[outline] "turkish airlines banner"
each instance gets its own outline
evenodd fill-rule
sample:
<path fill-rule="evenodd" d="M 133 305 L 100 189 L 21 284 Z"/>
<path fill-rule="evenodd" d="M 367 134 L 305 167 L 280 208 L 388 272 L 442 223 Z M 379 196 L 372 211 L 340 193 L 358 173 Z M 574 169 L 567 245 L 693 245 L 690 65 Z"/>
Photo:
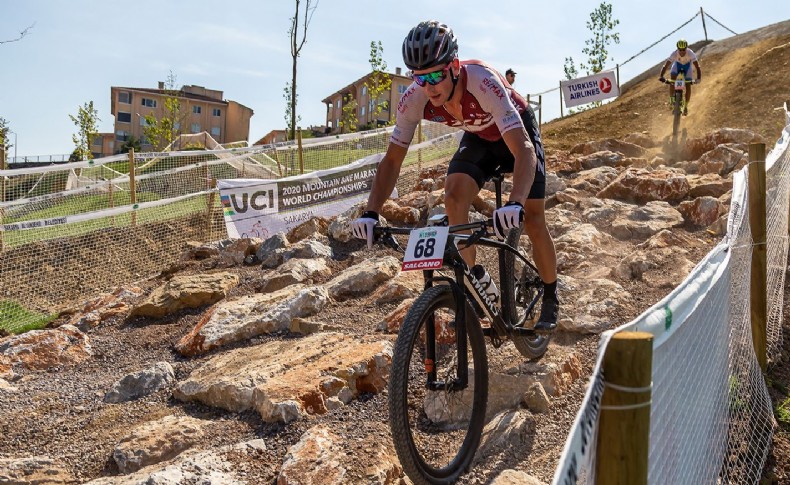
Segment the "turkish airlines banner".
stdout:
<path fill-rule="evenodd" d="M 620 95 L 619 89 L 614 71 L 609 70 L 600 72 L 591 76 L 561 82 L 561 87 L 566 107 L 572 107 L 602 100 Z"/>
<path fill-rule="evenodd" d="M 232 238 L 255 237 L 265 239 L 279 232 L 285 232 L 315 216 L 329 218 L 343 212 L 358 203 L 367 199 L 378 164 L 384 154 L 375 154 L 344 166 L 276 180 L 254 179 L 221 179 L 217 181 L 228 236 Z"/>

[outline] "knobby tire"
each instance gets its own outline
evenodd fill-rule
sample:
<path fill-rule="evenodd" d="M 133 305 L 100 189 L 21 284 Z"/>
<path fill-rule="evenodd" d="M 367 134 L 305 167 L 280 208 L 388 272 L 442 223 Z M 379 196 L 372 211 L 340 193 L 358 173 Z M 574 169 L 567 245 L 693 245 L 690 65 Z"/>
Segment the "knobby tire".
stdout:
<path fill-rule="evenodd" d="M 531 314 L 525 314 L 527 305 L 535 298 L 539 297 L 539 293 L 542 289 L 542 284 L 537 274 L 533 269 L 517 260 L 516 256 L 507 250 L 500 260 L 501 300 L 503 316 L 506 321 L 512 325 L 522 327 L 531 321 L 536 322 L 540 309 L 539 303 L 533 308 Z M 521 355 L 530 360 L 538 359 L 544 355 L 549 343 L 549 337 L 540 335 L 530 336 L 521 336 L 513 334 L 512 338 L 514 345 Z M 522 228 L 512 228 L 505 242 L 515 248 L 520 248 L 520 239 Z"/>
<path fill-rule="evenodd" d="M 409 478 L 416 484 L 452 484 L 468 469 L 479 445 L 485 418 L 488 393 L 488 366 L 483 333 L 472 306 L 464 299 L 467 336 L 467 352 L 469 356 L 469 382 L 466 391 L 426 391 L 427 376 L 423 360 L 425 353 L 425 327 L 433 314 L 437 322 L 443 315 L 455 312 L 459 305 L 450 286 L 442 284 L 428 288 L 420 295 L 409 310 L 399 331 L 393 354 L 389 386 L 389 409 L 391 433 L 399 460 Z M 453 337 L 440 346 L 447 352 L 448 362 L 457 354 L 457 342 L 453 331 Z M 437 411 L 450 416 L 447 420 L 432 418 L 428 415 Z M 456 439 L 460 445 L 456 451 L 446 444 L 451 439 Z M 458 421 L 451 418 L 459 412 L 469 418 Z M 437 349 L 436 368 L 441 368 L 440 357 Z M 446 403 L 447 411 L 436 402 Z"/>
<path fill-rule="evenodd" d="M 676 91 L 674 94 L 673 111 L 673 138 L 676 138 L 679 130 L 680 121 L 681 117 L 682 105 L 682 97 L 684 96 L 684 92 L 680 91 Z"/>

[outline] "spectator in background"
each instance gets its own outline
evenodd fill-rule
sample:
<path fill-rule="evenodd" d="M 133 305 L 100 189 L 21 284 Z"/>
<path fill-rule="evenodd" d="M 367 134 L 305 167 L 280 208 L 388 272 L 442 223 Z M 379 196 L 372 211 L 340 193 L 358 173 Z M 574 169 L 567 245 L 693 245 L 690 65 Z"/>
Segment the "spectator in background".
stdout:
<path fill-rule="evenodd" d="M 511 86 L 514 85 L 516 72 L 509 68 L 508 70 L 507 68 L 505 75 L 506 79 Z"/>

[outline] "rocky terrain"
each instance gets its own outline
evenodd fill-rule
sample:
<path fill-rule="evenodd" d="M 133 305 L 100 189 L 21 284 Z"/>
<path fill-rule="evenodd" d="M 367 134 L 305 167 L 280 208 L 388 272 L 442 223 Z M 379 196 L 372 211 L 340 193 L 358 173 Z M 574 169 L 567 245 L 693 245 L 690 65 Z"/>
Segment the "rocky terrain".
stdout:
<path fill-rule="evenodd" d="M 331 220 L 312 219 L 288 234 L 261 241 L 184 242 L 184 251 L 158 275 L 75 304 L 48 329 L 0 338 L 0 483 L 169 484 L 173 483 L 334 484 L 408 483 L 392 447 L 387 414 L 387 382 L 393 343 L 406 308 L 422 286 L 417 272 L 400 272 L 399 254 L 379 246 L 369 251 L 351 237 L 348 222 L 360 212 L 357 207 Z M 658 83 L 649 79 L 627 91 L 617 102 L 544 126 L 548 148 L 547 218 L 558 251 L 562 305 L 560 327 L 546 355 L 537 362 L 524 362 L 510 344 L 490 350 L 493 360 L 487 429 L 473 467 L 459 483 L 549 483 L 585 388 L 601 332 L 630 321 L 676 286 L 724 234 L 733 172 L 746 165 L 748 143 L 762 141 L 771 146 L 780 132 L 743 119 L 770 119 L 770 113 L 744 111 L 729 119 L 701 115 L 726 110 L 715 88 L 730 94 L 724 76 L 718 84 L 712 69 L 708 91 L 698 92 L 698 111 L 685 119 L 686 138 L 675 143 L 640 123 L 670 122 L 661 101 Z M 387 204 L 381 214 L 392 224 L 416 224 L 443 206 L 443 169 L 426 170 L 412 191 Z M 787 63 L 789 32 L 716 54 L 721 69 L 744 50 Z M 491 216 L 494 194 L 485 189 L 474 203 L 475 217 Z M 785 458 L 774 453 L 767 475 L 778 484 L 787 476 Z M 781 432 L 775 440 L 777 450 L 789 449 Z M 623 119 L 638 101 L 640 115 Z M 764 94 L 745 106 L 762 106 Z M 512 376 L 504 386 L 496 376 Z M 781 105 L 775 95 L 764 103 Z"/>

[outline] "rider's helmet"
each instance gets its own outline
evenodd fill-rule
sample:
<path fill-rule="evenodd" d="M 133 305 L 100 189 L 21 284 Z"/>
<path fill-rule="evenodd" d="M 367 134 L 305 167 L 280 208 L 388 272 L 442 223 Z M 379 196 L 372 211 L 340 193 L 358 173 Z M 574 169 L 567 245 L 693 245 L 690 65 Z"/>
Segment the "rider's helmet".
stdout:
<path fill-rule="evenodd" d="M 409 32 L 403 42 L 402 53 L 405 65 L 412 70 L 420 70 L 440 65 L 446 65 L 457 56 L 458 44 L 451 28 L 446 25 L 434 20 L 421 22 Z"/>
<path fill-rule="evenodd" d="M 677 48 L 680 49 L 686 49 L 688 46 L 688 42 L 684 39 L 679 39 L 676 44 Z"/>

